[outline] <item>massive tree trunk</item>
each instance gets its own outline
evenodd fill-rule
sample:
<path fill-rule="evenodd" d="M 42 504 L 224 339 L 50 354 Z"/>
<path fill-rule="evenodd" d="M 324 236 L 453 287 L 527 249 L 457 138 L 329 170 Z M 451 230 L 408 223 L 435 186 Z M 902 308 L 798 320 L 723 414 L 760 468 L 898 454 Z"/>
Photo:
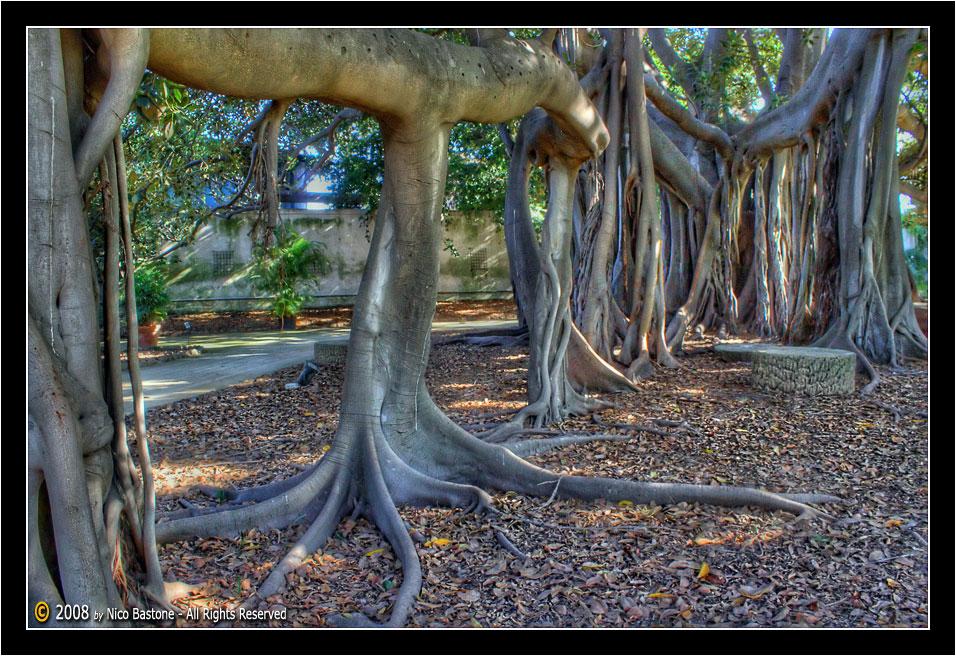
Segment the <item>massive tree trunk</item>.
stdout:
<path fill-rule="evenodd" d="M 570 296 L 573 279 L 571 265 L 572 216 L 577 167 L 572 175 L 569 200 L 549 193 L 546 226 L 539 245 L 531 220 L 528 195 L 528 185 L 532 165 L 549 165 L 551 154 L 556 152 L 555 139 L 560 138 L 544 112 L 534 109 L 521 122 L 512 150 L 505 205 L 504 229 L 510 268 L 518 304 L 531 332 L 531 362 L 529 366 L 528 387 L 529 410 L 524 410 L 512 420 L 513 428 L 521 426 L 526 419 L 533 419 L 537 426 L 596 409 L 600 404 L 581 395 L 596 392 L 617 392 L 633 389 L 633 385 L 616 369 L 593 350 L 570 318 Z M 549 316 L 557 322 L 546 340 L 543 330 Z M 539 370 L 545 362 L 553 365 Z M 564 172 L 570 164 L 564 164 L 560 170 Z"/>
<path fill-rule="evenodd" d="M 836 308 L 829 327 L 817 343 L 844 347 L 858 352 L 866 365 L 866 359 L 896 366 L 899 356 L 926 357 L 927 342 L 917 323 L 903 254 L 899 202 L 899 178 L 896 154 L 896 119 L 900 90 L 911 47 L 916 37 L 916 30 L 893 30 L 868 41 L 862 69 L 853 86 L 846 91 L 853 106 L 850 118 L 845 123 L 837 116 L 837 139 L 842 140 L 836 194 L 837 226 L 840 269 Z M 875 383 L 878 379 L 873 369 L 869 367 Z"/>
<path fill-rule="evenodd" d="M 148 509 L 153 497 L 148 485 L 140 482 L 127 448 L 119 367 L 119 326 L 117 300 L 119 240 L 129 243 L 122 224 L 125 188 L 116 183 L 125 172 L 110 139 L 93 155 L 91 140 L 100 142 L 102 121 L 88 122 L 82 114 L 83 102 L 72 95 L 83 91 L 82 66 L 76 62 L 75 34 L 66 33 L 62 49 L 59 30 L 33 29 L 28 32 L 29 71 L 29 229 L 28 342 L 29 601 L 86 605 L 89 613 L 79 623 L 98 626 L 91 614 L 124 605 L 165 604 Z M 102 369 L 96 287 L 97 282 L 79 181 L 86 177 L 87 157 L 100 162 L 106 240 L 103 314 L 108 368 Z M 140 435 L 140 463 L 144 462 L 145 436 Z M 135 317 L 134 300 L 127 305 Z M 145 581 L 136 574 L 145 569 Z M 132 274 L 127 258 L 127 278 Z M 57 625 L 55 616 L 46 625 Z"/>
<path fill-rule="evenodd" d="M 499 441 L 521 430 L 529 420 L 535 428 L 605 407 L 604 403 L 585 395 L 589 392 L 616 392 L 634 388 L 630 382 L 591 348 L 571 319 L 570 301 L 573 278 L 571 257 L 572 219 L 577 172 L 580 165 L 565 152 L 573 147 L 542 110 L 533 110 L 523 118 L 513 144 L 505 206 L 505 235 L 517 303 L 528 325 L 530 336 L 530 359 L 528 371 L 528 404 L 509 421 L 493 431 L 486 439 Z M 546 167 L 549 188 L 547 212 L 539 245 L 531 220 L 528 199 L 528 186 L 531 169 L 535 164 Z"/>

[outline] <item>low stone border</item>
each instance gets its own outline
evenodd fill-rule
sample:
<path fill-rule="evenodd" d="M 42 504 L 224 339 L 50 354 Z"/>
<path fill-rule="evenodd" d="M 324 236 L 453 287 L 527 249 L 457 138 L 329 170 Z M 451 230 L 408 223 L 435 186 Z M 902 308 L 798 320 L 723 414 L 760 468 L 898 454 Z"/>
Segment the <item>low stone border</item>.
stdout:
<path fill-rule="evenodd" d="M 347 349 L 347 344 L 316 342 L 314 345 L 314 354 L 313 361 L 318 364 L 344 364 L 346 359 Z"/>
<path fill-rule="evenodd" d="M 754 387 L 760 390 L 817 395 L 851 394 L 855 388 L 856 355 L 849 351 L 809 347 L 766 346 L 752 351 L 753 366 L 751 380 Z"/>
<path fill-rule="evenodd" d="M 722 360 L 729 362 L 751 362 L 754 354 L 757 350 L 774 346 L 773 344 L 757 343 L 721 343 L 713 346 L 713 351 Z"/>

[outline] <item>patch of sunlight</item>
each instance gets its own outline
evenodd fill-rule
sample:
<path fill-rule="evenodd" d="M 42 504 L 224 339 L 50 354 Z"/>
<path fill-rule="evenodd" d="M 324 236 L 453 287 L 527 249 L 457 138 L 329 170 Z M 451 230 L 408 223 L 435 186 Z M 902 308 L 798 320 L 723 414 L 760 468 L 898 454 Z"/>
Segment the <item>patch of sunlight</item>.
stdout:
<path fill-rule="evenodd" d="M 513 361 L 520 361 L 526 358 L 527 356 L 523 354 L 515 354 L 513 355 L 507 355 L 499 356 L 496 360 Z"/>
<path fill-rule="evenodd" d="M 487 411 L 490 410 L 518 410 L 524 405 L 517 402 L 500 401 L 494 402 L 485 399 L 483 400 L 466 400 L 458 401 L 447 404 L 448 409 L 458 410 L 462 411 L 475 410 Z"/>
<path fill-rule="evenodd" d="M 174 276 L 168 280 L 167 285 L 174 285 L 178 283 L 182 279 L 188 275 L 192 270 L 194 266 L 187 266 Z"/>
<path fill-rule="evenodd" d="M 148 380 L 145 386 L 152 390 L 155 388 L 162 388 L 183 385 L 187 384 L 188 381 L 184 380 Z"/>

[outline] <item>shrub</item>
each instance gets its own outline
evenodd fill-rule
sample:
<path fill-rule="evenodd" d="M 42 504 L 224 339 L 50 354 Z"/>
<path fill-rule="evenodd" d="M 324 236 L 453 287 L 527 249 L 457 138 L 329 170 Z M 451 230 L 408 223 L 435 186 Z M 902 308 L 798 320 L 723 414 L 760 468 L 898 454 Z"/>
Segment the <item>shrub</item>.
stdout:
<path fill-rule="evenodd" d="M 290 228 L 276 227 L 274 245 L 267 248 L 256 247 L 250 280 L 259 291 L 273 295 L 272 313 L 279 318 L 296 316 L 301 309 L 305 299 L 298 291 L 298 284 L 309 278 L 316 271 L 323 273 L 327 272 L 329 265 L 321 243 L 309 241 Z"/>
<path fill-rule="evenodd" d="M 166 289 L 167 275 L 164 267 L 157 265 L 148 265 L 135 269 L 135 285 L 137 318 L 140 324 L 146 324 L 161 321 L 166 318 L 170 300 Z"/>

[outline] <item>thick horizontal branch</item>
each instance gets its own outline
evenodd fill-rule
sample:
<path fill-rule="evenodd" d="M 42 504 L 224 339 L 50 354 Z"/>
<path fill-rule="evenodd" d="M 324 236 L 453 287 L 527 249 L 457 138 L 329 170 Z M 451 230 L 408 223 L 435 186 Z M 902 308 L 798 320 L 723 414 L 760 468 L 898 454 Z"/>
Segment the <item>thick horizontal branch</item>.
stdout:
<path fill-rule="evenodd" d="M 834 31 L 828 46 L 806 82 L 788 102 L 761 116 L 734 136 L 738 152 L 752 160 L 777 150 L 798 144 L 804 134 L 816 124 L 826 120 L 839 92 L 852 82 L 860 66 L 867 43 L 881 34 L 882 29 L 839 29 Z"/>
<path fill-rule="evenodd" d="M 644 82 L 647 95 L 658 109 L 687 133 L 701 140 L 713 144 L 722 157 L 726 160 L 732 160 L 734 151 L 730 137 L 719 127 L 699 120 L 695 117 L 665 90 L 659 85 L 657 81 L 651 74 L 647 73 L 644 77 Z"/>
<path fill-rule="evenodd" d="M 153 29 L 150 33 L 149 69 L 172 80 L 195 88 L 246 98 L 315 98 L 334 104 L 355 108 L 387 121 L 413 121 L 418 125 L 426 114 L 430 122 L 447 123 L 466 121 L 485 123 L 505 122 L 539 105 L 550 113 L 566 132 L 580 140 L 593 154 L 601 151 L 609 140 L 598 113 L 581 89 L 574 73 L 548 48 L 535 40 L 491 39 L 485 47 L 471 47 L 442 40 L 411 30 L 387 29 Z"/>
<path fill-rule="evenodd" d="M 655 173 L 685 204 L 703 211 L 712 192 L 711 186 L 654 121 L 649 121 L 649 130 Z"/>

